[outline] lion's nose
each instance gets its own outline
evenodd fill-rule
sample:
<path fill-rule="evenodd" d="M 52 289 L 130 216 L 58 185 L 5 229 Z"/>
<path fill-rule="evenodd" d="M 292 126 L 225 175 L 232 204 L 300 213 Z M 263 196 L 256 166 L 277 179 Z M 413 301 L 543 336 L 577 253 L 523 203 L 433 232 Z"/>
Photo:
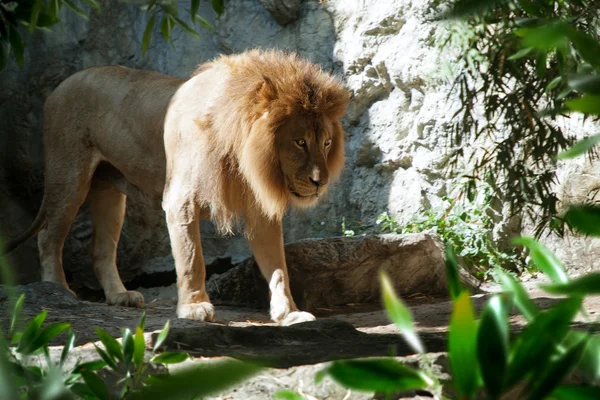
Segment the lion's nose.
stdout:
<path fill-rule="evenodd" d="M 316 180 L 312 178 L 314 177 L 309 177 L 309 179 L 317 188 L 322 185 L 322 182 L 320 180 Z"/>

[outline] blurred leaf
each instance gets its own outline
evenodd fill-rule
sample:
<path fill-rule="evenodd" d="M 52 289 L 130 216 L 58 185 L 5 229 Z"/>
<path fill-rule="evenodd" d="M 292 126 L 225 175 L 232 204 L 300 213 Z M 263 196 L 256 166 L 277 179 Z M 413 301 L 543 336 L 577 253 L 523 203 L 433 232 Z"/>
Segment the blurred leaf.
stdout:
<path fill-rule="evenodd" d="M 567 283 L 561 284 L 539 285 L 543 290 L 549 293 L 558 294 L 584 296 L 593 295 L 600 295 L 600 272 L 593 272 L 583 275 L 582 277 L 572 280 Z"/>
<path fill-rule="evenodd" d="M 89 371 L 94 371 L 99 370 L 103 368 L 107 365 L 105 361 L 103 360 L 96 360 L 92 361 L 80 364 L 74 369 L 76 372 Z"/>
<path fill-rule="evenodd" d="M 600 236 L 600 206 L 597 206 L 585 204 L 572 204 L 568 206 L 567 211 L 564 216 L 565 221 L 578 232 L 591 236 Z"/>
<path fill-rule="evenodd" d="M 528 321 L 532 321 L 539 313 L 539 310 L 527 294 L 526 290 L 520 282 L 508 274 L 498 269 L 495 273 L 504 291 L 513 294 L 514 303 L 519 310 Z"/>
<path fill-rule="evenodd" d="M 50 341 L 64 331 L 69 328 L 70 328 L 70 324 L 66 323 L 54 323 L 45 327 L 40 333 L 34 340 L 31 345 L 28 349 L 28 353 L 32 353 L 42 347 L 47 346 Z"/>
<path fill-rule="evenodd" d="M 12 372 L 12 368 L 8 361 L 7 357 L 7 353 L 4 349 L 6 348 L 6 344 L 4 341 L 3 335 L 0 335 L 0 399 L 13 400 L 20 399 Z"/>
<path fill-rule="evenodd" d="M 480 368 L 485 387 L 491 398 L 498 398 L 503 390 L 508 359 L 509 345 L 508 309 L 507 302 L 502 300 L 501 295 L 494 295 L 488 301 L 483 311 L 479 325 L 477 340 L 477 351 Z"/>
<path fill-rule="evenodd" d="M 88 18 L 87 14 L 71 0 L 62 0 L 63 3 L 75 13 L 85 20 L 89 19 Z"/>
<path fill-rule="evenodd" d="M 123 361 L 123 355 L 122 351 L 121 346 L 117 340 L 111 335 L 106 331 L 101 328 L 95 328 L 95 329 L 98 336 L 100 340 L 104 346 L 108 355 L 110 355 L 112 359 L 116 359 L 122 361 Z"/>
<path fill-rule="evenodd" d="M 213 31 L 213 26 L 204 18 L 200 15 L 196 15 L 195 19 L 204 27 L 209 30 L 209 31 L 212 35 Z"/>
<path fill-rule="evenodd" d="M 25 45 L 23 40 L 17 28 L 9 25 L 8 28 L 8 37 L 15 59 L 21 69 L 24 64 L 24 53 Z"/>
<path fill-rule="evenodd" d="M 446 263 L 445 261 L 447 283 L 448 289 L 452 300 L 454 301 L 459 298 L 463 290 L 460 280 L 459 272 L 460 266 L 453 249 L 453 243 L 449 241 L 446 245 Z"/>
<path fill-rule="evenodd" d="M 167 14 L 165 14 L 162 19 L 161 22 L 160 28 L 163 38 L 165 41 L 169 39 L 173 25 L 173 21 L 172 17 Z"/>
<path fill-rule="evenodd" d="M 25 293 L 21 294 L 15 305 L 13 309 L 10 326 L 9 332 L 9 336 L 12 336 L 16 323 L 17 320 L 20 314 L 24 301 Z"/>
<path fill-rule="evenodd" d="M 118 368 L 114 359 L 112 356 L 102 349 L 95 344 L 94 345 L 94 346 L 97 352 L 100 356 L 104 363 L 109 366 L 112 370 L 118 371 Z"/>
<path fill-rule="evenodd" d="M 153 13 L 148 22 L 144 32 L 143 34 L 142 45 L 142 54 L 145 54 L 149 46 L 151 39 L 156 20 L 156 13 Z"/>
<path fill-rule="evenodd" d="M 8 60 L 10 53 L 10 46 L 9 41 L 2 37 L 0 37 L 0 71 L 4 69 L 8 61 Z"/>
<path fill-rule="evenodd" d="M 52 20 L 58 20 L 59 15 L 61 7 L 62 7 L 62 1 L 60 0 L 50 0 L 48 4 L 47 10 L 49 11 L 49 16 L 50 16 Z"/>
<path fill-rule="evenodd" d="M 560 400 L 595 400 L 600 399 L 600 387 L 571 386 L 564 385 L 557 388 L 552 392 L 551 397 Z"/>
<path fill-rule="evenodd" d="M 166 15 L 173 17 L 177 17 L 179 14 L 178 6 L 177 5 L 177 1 L 164 1 L 159 3 L 165 14 Z"/>
<path fill-rule="evenodd" d="M 35 2 L 31 11 L 31 17 L 29 23 L 29 32 L 32 33 L 36 29 L 39 16 L 44 6 L 44 4 L 43 0 L 35 0 Z"/>
<path fill-rule="evenodd" d="M 200 0 L 191 0 L 190 5 L 190 15 L 193 22 L 197 21 L 196 20 L 196 15 L 198 11 L 200 3 Z"/>
<path fill-rule="evenodd" d="M 600 134 L 597 134 L 590 137 L 585 138 L 577 142 L 570 148 L 558 154 L 557 159 L 569 159 L 577 157 L 585 153 L 598 143 L 600 142 Z"/>
<path fill-rule="evenodd" d="M 571 322 L 577 314 L 582 304 L 581 298 L 574 298 L 565 299 L 549 310 L 541 312 L 535 318 L 516 338 L 512 345 L 506 382 L 508 388 L 523 379 L 532 371 L 545 364 L 550 357 L 555 353 L 558 345 L 568 333 Z"/>
<path fill-rule="evenodd" d="M 430 379 L 420 372 L 404 365 L 401 363 L 391 358 L 374 358 L 370 359 L 359 359 L 335 361 L 322 372 L 328 375 L 335 381 L 344 387 L 350 389 L 365 392 L 374 392 L 391 393 L 426 388 L 430 383 Z"/>
<path fill-rule="evenodd" d="M 597 40 L 575 29 L 571 28 L 569 32 L 569 36 L 575 48 L 580 55 L 582 59 L 588 63 L 596 68 L 600 68 L 600 45 Z"/>
<path fill-rule="evenodd" d="M 192 398 L 197 398 L 217 393 L 238 383 L 257 373 L 261 368 L 255 365 L 234 360 L 228 360 L 220 362 L 214 362 L 200 365 L 196 364 L 179 369 L 169 375 L 168 379 L 156 379 L 149 381 L 140 391 L 132 393 L 127 400 L 167 399 L 172 400 L 188 400 Z"/>
<path fill-rule="evenodd" d="M 211 0 L 213 9 L 218 15 L 221 15 L 224 11 L 224 0 Z"/>
<path fill-rule="evenodd" d="M 123 330 L 122 344 L 123 350 L 123 358 L 126 365 L 130 363 L 132 360 L 135 346 L 133 336 L 130 330 L 127 328 Z"/>
<path fill-rule="evenodd" d="M 471 300 L 467 291 L 464 291 L 453 304 L 453 308 L 448 335 L 448 351 L 453 379 L 459 394 L 465 398 L 471 398 L 477 388 L 478 374 L 478 367 L 476 347 L 477 343 L 477 323 L 475 319 L 475 314 Z"/>
<path fill-rule="evenodd" d="M 512 243 L 516 245 L 521 245 L 525 246 L 529 249 L 531 258 L 537 267 L 549 277 L 554 283 L 566 283 L 569 279 L 561 263 L 551 251 L 533 238 L 523 236 L 514 239 Z"/>
<path fill-rule="evenodd" d="M 546 93 L 550 92 L 552 90 L 558 86 L 562 80 L 562 78 L 561 76 L 557 76 L 547 85 L 545 89 Z"/>
<path fill-rule="evenodd" d="M 86 3 L 91 7 L 96 10 L 100 10 L 100 7 L 99 3 L 95 0 L 85 0 Z"/>
<path fill-rule="evenodd" d="M 445 13 L 443 16 L 446 18 L 456 18 L 465 17 L 478 14 L 481 14 L 486 11 L 501 3 L 508 1 L 506 0 L 459 0 L 454 2 L 452 7 L 449 12 Z"/>
<path fill-rule="evenodd" d="M 587 343 L 586 337 L 578 343 L 556 358 L 551 358 L 538 378 L 533 380 L 531 392 L 529 399 L 531 400 L 544 399 L 568 374 L 579 361 Z"/>
<path fill-rule="evenodd" d="M 17 348 L 17 352 L 27 354 L 28 350 L 39 333 L 41 326 L 45 319 L 47 315 L 47 310 L 43 310 L 40 314 L 33 318 L 24 331 L 20 339 L 19 345 Z"/>
<path fill-rule="evenodd" d="M 145 351 L 145 346 L 144 333 L 142 329 L 138 325 L 134 338 L 134 351 L 133 360 L 135 365 L 139 365 L 143 362 Z"/>
<path fill-rule="evenodd" d="M 163 343 L 167 337 L 169 332 L 170 321 L 168 319 L 164 327 L 160 332 L 157 337 L 153 350 L 153 351 L 157 351 Z"/>
<path fill-rule="evenodd" d="M 516 60 L 527 56 L 532 53 L 532 51 L 535 49 L 531 47 L 527 47 L 520 50 L 516 53 L 507 58 L 509 59 L 507 60 Z"/>
<path fill-rule="evenodd" d="M 305 397 L 296 392 L 289 390 L 280 390 L 274 394 L 273 399 L 279 400 L 306 400 Z"/>
<path fill-rule="evenodd" d="M 528 48 L 532 48 L 544 51 L 549 51 L 564 46 L 567 42 L 571 28 L 568 24 L 561 22 L 553 22 L 534 27 L 516 29 L 514 32 L 517 36 L 521 37 L 523 47 Z"/>
<path fill-rule="evenodd" d="M 142 311 L 142 315 L 141 316 L 139 324 L 138 322 L 138 327 L 140 327 L 143 333 L 144 329 L 145 331 L 146 315 L 146 310 Z"/>
<path fill-rule="evenodd" d="M 75 383 L 70 387 L 71 391 L 80 397 L 86 400 L 92 399 L 96 399 L 96 398 L 93 393 L 88 387 L 85 383 L 84 383 L 79 382 Z"/>
<path fill-rule="evenodd" d="M 380 271 L 380 283 L 382 290 L 382 299 L 386 309 L 389 318 L 396 326 L 412 349 L 419 353 L 424 353 L 425 351 L 423 346 L 414 328 L 413 320 L 410 312 L 404 303 L 399 299 L 391 282 L 386 272 Z"/>
<path fill-rule="evenodd" d="M 589 114 L 596 115 L 600 114 L 600 96 L 598 95 L 586 94 L 579 98 L 568 100 L 564 104 L 571 110 L 580 112 L 585 114 Z"/>
<path fill-rule="evenodd" d="M 98 399 L 103 400 L 109 400 L 109 395 L 108 390 L 104 382 L 96 373 L 87 371 L 83 371 L 81 374 L 83 379 L 89 388 Z"/>
<path fill-rule="evenodd" d="M 600 76 L 596 75 L 570 75 L 568 79 L 568 83 L 569 87 L 573 89 L 583 93 L 587 93 L 595 95 L 600 95 Z"/>
<path fill-rule="evenodd" d="M 181 352 L 164 352 L 164 353 L 157 355 L 151 359 L 151 362 L 157 363 L 170 364 L 175 364 L 180 363 L 184 361 L 189 358 L 188 354 Z"/>
<path fill-rule="evenodd" d="M 200 39 L 200 35 L 193 29 L 182 20 L 178 18 L 175 18 L 175 22 L 188 34 L 196 39 Z"/>
<path fill-rule="evenodd" d="M 600 334 L 595 334 L 588 339 L 588 343 L 583 355 L 579 363 L 578 368 L 587 379 L 596 383 L 596 384 L 600 383 Z M 584 333 L 576 332 L 580 335 Z"/>
<path fill-rule="evenodd" d="M 69 328 L 67 335 L 67 341 L 66 341 L 62 351 L 60 361 L 58 365 L 63 366 L 70 352 L 74 346 L 75 340 L 75 336 L 73 330 Z"/>

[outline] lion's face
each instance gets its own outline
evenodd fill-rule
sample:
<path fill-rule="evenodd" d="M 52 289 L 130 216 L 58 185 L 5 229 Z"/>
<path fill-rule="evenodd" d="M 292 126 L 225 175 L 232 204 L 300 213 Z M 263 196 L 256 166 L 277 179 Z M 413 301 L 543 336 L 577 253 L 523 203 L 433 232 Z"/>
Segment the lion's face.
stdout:
<path fill-rule="evenodd" d="M 289 193 L 290 202 L 295 206 L 306 207 L 313 205 L 328 188 L 330 176 L 330 164 L 336 160 L 331 160 L 330 156 L 339 157 L 336 151 L 343 144 L 331 121 L 321 115 L 307 115 L 297 114 L 290 117 L 285 123 L 280 126 L 276 135 L 280 166 L 282 171 L 285 186 Z M 335 154 L 331 154 L 333 149 Z"/>

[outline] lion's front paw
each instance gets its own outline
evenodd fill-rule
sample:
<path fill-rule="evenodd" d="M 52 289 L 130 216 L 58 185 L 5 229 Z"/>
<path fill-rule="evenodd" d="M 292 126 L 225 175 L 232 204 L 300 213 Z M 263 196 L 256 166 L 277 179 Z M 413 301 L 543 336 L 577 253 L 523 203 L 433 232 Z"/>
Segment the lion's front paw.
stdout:
<path fill-rule="evenodd" d="M 130 307 L 142 308 L 144 305 L 144 298 L 142 294 L 136 291 L 127 291 L 125 292 L 114 293 L 106 296 L 106 301 L 108 305 L 117 305 L 121 306 Z"/>
<path fill-rule="evenodd" d="M 185 304 L 178 306 L 177 313 L 178 318 L 192 319 L 196 320 L 205 321 L 215 321 L 215 312 L 214 307 L 211 303 L 207 302 L 201 302 L 199 303 L 195 303 Z"/>
<path fill-rule="evenodd" d="M 317 318 L 311 314 L 307 312 L 299 311 L 293 311 L 295 312 L 290 312 L 287 316 L 280 321 L 280 325 L 284 326 L 288 326 L 294 324 L 310 321 L 313 321 Z"/>

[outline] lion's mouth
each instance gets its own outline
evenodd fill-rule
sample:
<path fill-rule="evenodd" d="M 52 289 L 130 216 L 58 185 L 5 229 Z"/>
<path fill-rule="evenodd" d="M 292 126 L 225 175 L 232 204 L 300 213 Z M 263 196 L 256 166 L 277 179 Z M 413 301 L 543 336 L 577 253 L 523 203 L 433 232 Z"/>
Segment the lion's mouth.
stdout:
<path fill-rule="evenodd" d="M 289 186 L 290 193 L 297 198 L 304 199 L 311 198 L 316 196 L 317 198 L 319 197 L 319 193 L 318 190 L 314 193 L 307 195 L 303 195 L 294 190 L 290 187 Z"/>

